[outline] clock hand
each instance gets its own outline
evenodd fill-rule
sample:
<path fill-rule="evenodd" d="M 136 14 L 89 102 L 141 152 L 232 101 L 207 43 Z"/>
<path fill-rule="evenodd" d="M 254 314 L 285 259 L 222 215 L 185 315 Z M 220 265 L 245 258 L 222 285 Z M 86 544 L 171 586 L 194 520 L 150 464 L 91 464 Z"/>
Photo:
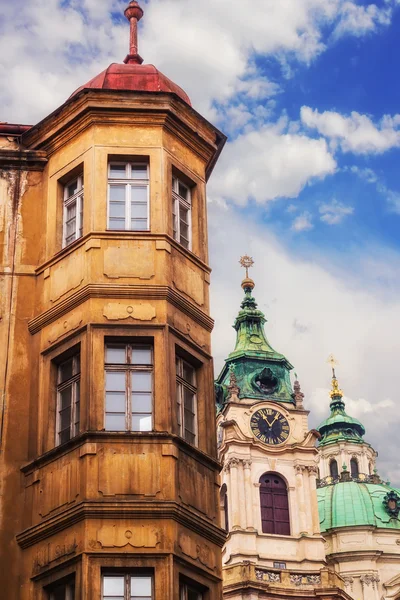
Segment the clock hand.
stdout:
<path fill-rule="evenodd" d="M 271 425 L 268 420 L 264 415 L 262 412 L 260 413 L 263 419 L 265 420 L 269 427 L 271 427 Z"/>
<path fill-rule="evenodd" d="M 279 414 L 277 414 L 272 422 L 269 426 L 272 427 L 272 426 L 277 419 L 279 418 Z"/>

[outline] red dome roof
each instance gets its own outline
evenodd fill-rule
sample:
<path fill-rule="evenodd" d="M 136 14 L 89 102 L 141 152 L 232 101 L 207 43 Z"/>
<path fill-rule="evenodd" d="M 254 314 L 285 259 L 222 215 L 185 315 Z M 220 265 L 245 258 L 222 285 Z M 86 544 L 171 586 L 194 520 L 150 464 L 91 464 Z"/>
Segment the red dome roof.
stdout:
<path fill-rule="evenodd" d="M 145 65 L 134 63 L 123 64 L 113 63 L 105 70 L 96 76 L 84 85 L 77 89 L 71 96 L 72 97 L 85 89 L 95 89 L 114 90 L 142 92 L 161 92 L 174 93 L 191 107 L 191 102 L 187 94 L 177 85 L 159 71 L 152 65 Z"/>

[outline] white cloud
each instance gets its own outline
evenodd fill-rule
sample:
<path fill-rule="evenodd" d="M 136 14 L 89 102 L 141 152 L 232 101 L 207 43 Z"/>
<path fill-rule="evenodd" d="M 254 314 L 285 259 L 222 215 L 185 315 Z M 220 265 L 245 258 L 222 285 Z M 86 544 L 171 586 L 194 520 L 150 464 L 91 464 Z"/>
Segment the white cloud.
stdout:
<path fill-rule="evenodd" d="M 375 125 L 368 116 L 353 112 L 348 117 L 333 111 L 326 111 L 322 113 L 304 105 L 301 109 L 301 120 L 303 124 L 310 128 L 318 131 L 318 133 L 328 138 L 335 144 L 339 144 L 343 152 L 352 152 L 356 154 L 377 154 L 382 153 L 394 147 L 400 146 L 400 115 L 391 116 L 385 116 Z"/>
<path fill-rule="evenodd" d="M 154 0 L 144 3 L 145 17 L 141 22 L 139 50 L 147 62 L 152 62 L 186 90 L 192 98 L 194 106 L 212 120 L 216 118 L 215 102 L 224 104 L 240 93 L 254 100 L 277 94 L 278 88 L 258 72 L 254 65 L 254 53 L 275 57 L 289 70 L 292 59 L 308 63 L 326 48 L 327 33 L 339 23 L 349 22 L 351 9 L 357 5 L 356 0 L 253 0 L 250 10 L 244 10 L 241 0 L 205 0 L 199 4 L 196 0 Z M 126 0 L 31 0 L 27 12 L 23 0 L 14 0 L 0 5 L 0 75 L 7 84 L 0 89 L 1 119 L 23 122 L 35 122 L 57 107 L 77 88 L 114 61 L 121 62 L 128 50 L 128 23 L 111 24 L 111 11 L 122 14 Z M 364 8 L 371 21 L 370 30 L 380 21 L 379 13 L 371 3 Z M 25 96 L 29 88 L 29 103 Z M 365 22 L 363 32 L 369 28 Z M 361 30 L 351 32 L 359 35 Z"/>
<path fill-rule="evenodd" d="M 309 230 L 313 228 L 311 213 L 305 211 L 294 219 L 292 223 L 291 228 L 293 231 L 300 232 Z"/>
<path fill-rule="evenodd" d="M 386 4 L 386 7 L 378 8 L 374 3 L 366 6 L 358 5 L 353 2 L 347 1 L 343 3 L 340 12 L 340 18 L 337 24 L 334 32 L 334 36 L 353 35 L 359 37 L 369 32 L 374 31 L 380 26 L 390 24 L 392 15 L 392 8 Z"/>
<path fill-rule="evenodd" d="M 345 217 L 354 214 L 354 207 L 343 204 L 334 199 L 329 203 L 323 203 L 319 208 L 320 216 L 320 220 L 330 225 L 334 225 L 339 224 L 343 221 Z"/>
<path fill-rule="evenodd" d="M 361 168 L 357 166 L 353 165 L 354 166 L 351 166 L 349 170 L 356 175 L 368 183 L 375 183 L 379 180 L 377 175 L 372 169 L 368 168 Z"/>
<path fill-rule="evenodd" d="M 295 198 L 306 184 L 315 178 L 322 178 L 335 172 L 336 163 L 323 139 L 315 140 L 304 135 L 286 133 L 289 124 L 282 118 L 277 124 L 265 125 L 257 131 L 253 130 L 240 136 L 225 147 L 210 186 L 211 195 L 228 199 L 238 204 L 245 205 L 250 197 L 260 204 L 279 197 Z"/>
<path fill-rule="evenodd" d="M 400 414 L 396 402 L 398 395 L 398 357 L 400 353 L 400 339 L 396 325 L 400 311 L 400 255 L 383 247 L 358 248 L 356 255 L 336 256 L 333 249 L 312 251 L 305 257 L 298 246 L 296 253 L 287 248 L 264 228 L 242 214 L 236 217 L 232 211 L 223 211 L 212 205 L 209 216 L 211 261 L 213 269 L 211 292 L 212 314 L 216 321 L 213 337 L 213 349 L 217 375 L 228 353 L 234 348 L 235 334 L 232 325 L 239 309 L 242 296 L 240 282 L 243 275 L 237 265 L 239 256 L 246 253 L 254 257 L 255 264 L 252 274 L 256 284 L 254 295 L 267 319 L 266 332 L 273 347 L 287 356 L 297 372 L 305 395 L 305 406 L 311 410 L 310 426 L 315 426 L 329 414 L 329 401 L 330 369 L 325 359 L 333 352 L 340 362 L 337 372 L 340 384 L 348 397 L 348 412 L 361 420 L 367 429 L 366 440 L 374 445 L 380 454 L 379 471 L 400 486 L 400 467 L 393 448 L 398 446 L 398 432 L 400 425 Z"/>

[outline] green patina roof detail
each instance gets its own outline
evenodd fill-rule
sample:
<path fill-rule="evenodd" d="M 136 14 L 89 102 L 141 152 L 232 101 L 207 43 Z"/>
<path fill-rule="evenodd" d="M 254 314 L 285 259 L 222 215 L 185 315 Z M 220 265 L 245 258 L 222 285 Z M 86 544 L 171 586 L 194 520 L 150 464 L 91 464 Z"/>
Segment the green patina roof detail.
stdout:
<path fill-rule="evenodd" d="M 319 514 L 321 529 L 321 533 L 333 528 L 369 525 L 381 528 L 400 530 L 400 515 L 396 518 L 389 515 L 384 506 L 383 501 L 388 491 L 393 491 L 400 495 L 400 491 L 385 484 L 362 483 L 354 481 L 349 481 L 326 486 L 317 489 Z"/>
<path fill-rule="evenodd" d="M 365 429 L 361 422 L 349 416 L 345 411 L 345 404 L 343 398 L 343 393 L 339 388 L 335 375 L 332 380 L 333 388 L 331 392 L 331 401 L 330 406 L 331 412 L 330 416 L 321 423 L 317 428 L 321 436 L 318 446 L 333 444 L 342 441 L 346 441 L 356 443 L 364 443 L 363 437 L 365 433 Z"/>
<path fill-rule="evenodd" d="M 220 409 L 226 401 L 228 396 L 228 388 L 232 371 L 234 372 L 238 388 L 240 389 L 239 398 L 252 398 L 261 400 L 270 399 L 280 402 L 294 403 L 294 396 L 290 380 L 290 372 L 293 368 L 285 356 L 275 351 L 267 340 L 264 329 L 266 321 L 264 314 L 257 308 L 257 304 L 252 294 L 254 284 L 251 279 L 246 279 L 242 284 L 245 294 L 240 310 L 234 324 L 237 333 L 235 349 L 229 355 L 221 372 L 216 382 L 217 398 L 217 405 Z"/>

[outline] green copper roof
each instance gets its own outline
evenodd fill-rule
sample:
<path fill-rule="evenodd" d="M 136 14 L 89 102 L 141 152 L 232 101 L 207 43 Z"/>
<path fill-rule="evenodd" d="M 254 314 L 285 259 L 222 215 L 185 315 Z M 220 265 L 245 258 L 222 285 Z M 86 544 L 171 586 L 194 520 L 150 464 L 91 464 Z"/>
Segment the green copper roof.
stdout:
<path fill-rule="evenodd" d="M 321 435 L 321 439 L 318 446 L 322 446 L 339 442 L 340 441 L 347 441 L 357 443 L 362 443 L 365 432 L 365 428 L 358 420 L 351 417 L 345 412 L 345 404 L 343 398 L 343 393 L 339 388 L 335 373 L 332 380 L 333 388 L 331 392 L 331 401 L 330 406 L 331 412 L 330 416 L 319 425 L 317 429 Z"/>
<path fill-rule="evenodd" d="M 264 314 L 257 308 L 257 304 L 251 293 L 255 283 L 250 279 L 245 279 L 242 284 L 245 294 L 240 310 L 234 324 L 237 333 L 235 349 L 229 355 L 216 383 L 217 395 L 217 404 L 221 407 L 228 398 L 228 387 L 234 372 L 235 382 L 240 391 L 239 398 L 252 398 L 261 400 L 270 399 L 280 402 L 287 402 L 294 403 L 294 397 L 290 379 L 290 370 L 293 368 L 285 356 L 275 351 L 265 336 L 264 325 L 266 321 Z"/>
<path fill-rule="evenodd" d="M 341 527 L 350 527 L 360 525 L 368 525 L 390 529 L 400 529 L 400 515 L 396 517 L 391 517 L 386 510 L 383 501 L 387 493 L 393 490 L 400 495 L 400 491 L 385 484 L 375 484 L 350 481 L 327 486 L 317 489 L 319 514 L 322 533 L 330 529 Z"/>

